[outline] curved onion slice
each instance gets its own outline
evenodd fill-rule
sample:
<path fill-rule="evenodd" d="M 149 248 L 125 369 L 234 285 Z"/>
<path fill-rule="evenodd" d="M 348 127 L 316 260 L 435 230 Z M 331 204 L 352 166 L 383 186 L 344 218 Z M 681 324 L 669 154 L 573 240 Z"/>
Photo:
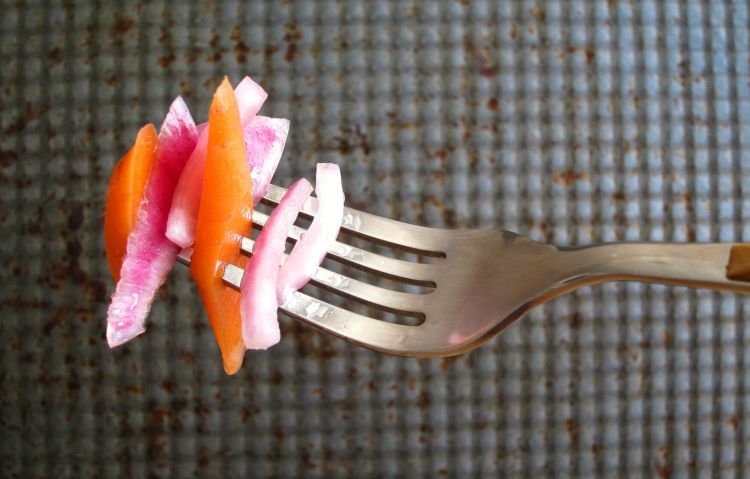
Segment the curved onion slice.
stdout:
<path fill-rule="evenodd" d="M 328 250 L 333 244 L 338 234 L 343 216 L 344 200 L 340 171 L 337 165 L 329 163 L 318 163 L 316 173 L 316 183 L 315 190 L 318 201 L 318 210 L 308 230 L 304 233 L 291 252 L 287 260 L 280 269 L 276 285 L 277 299 L 280 304 L 285 304 L 291 293 L 299 289 L 308 282 L 322 262 Z"/>
<path fill-rule="evenodd" d="M 120 277 L 108 311 L 107 339 L 111 348 L 120 345 L 143 332 L 146 319 L 156 292 L 173 266 L 180 249 L 164 236 L 171 201 L 177 181 L 197 141 L 197 128 L 183 99 L 179 96 L 172 104 L 159 132 L 156 159 L 147 182 L 135 225 L 127 240 L 127 249 L 122 265 Z"/>
<path fill-rule="evenodd" d="M 195 238 L 195 229 L 198 213 L 206 155 L 206 150 L 208 138 L 208 129 L 204 128 L 201 132 L 198 142 L 179 180 L 172 199 L 167 226 L 166 235 L 174 243 L 184 248 L 192 245 Z M 247 126 L 255 116 L 268 96 L 264 90 L 249 77 L 245 77 L 235 89 L 235 95 L 238 105 L 243 128 Z"/>
<path fill-rule="evenodd" d="M 241 285 L 241 307 L 243 340 L 247 349 L 266 349 L 280 341 L 280 332 L 277 314 L 276 282 L 279 271 L 279 266 L 285 247 L 287 235 L 305 201 L 312 191 L 312 186 L 306 179 L 300 179 L 286 193 L 265 224 L 253 247 L 253 254 L 244 273 Z"/>

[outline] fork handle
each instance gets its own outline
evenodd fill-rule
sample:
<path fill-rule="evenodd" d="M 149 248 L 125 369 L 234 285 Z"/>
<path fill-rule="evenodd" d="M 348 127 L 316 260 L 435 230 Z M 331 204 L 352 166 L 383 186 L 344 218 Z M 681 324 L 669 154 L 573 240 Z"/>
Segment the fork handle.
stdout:
<path fill-rule="evenodd" d="M 710 243 L 706 244 L 686 243 L 613 243 L 566 250 L 561 251 L 572 275 L 568 280 L 575 283 L 598 283 L 608 281 L 635 281 L 750 293 L 750 244 Z"/>

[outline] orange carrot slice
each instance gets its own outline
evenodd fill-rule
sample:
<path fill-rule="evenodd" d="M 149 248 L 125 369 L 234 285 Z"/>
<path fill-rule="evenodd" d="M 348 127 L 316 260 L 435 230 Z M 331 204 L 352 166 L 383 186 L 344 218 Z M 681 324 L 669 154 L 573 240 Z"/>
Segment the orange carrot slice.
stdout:
<path fill-rule="evenodd" d="M 237 102 L 229 80 L 225 77 L 215 94 L 209 111 L 208 138 L 205 168 L 196 228 L 196 234 L 191 263 L 191 273 L 199 288 L 203 303 L 220 349 L 227 374 L 235 374 L 241 367 L 245 351 L 241 330 L 240 293 L 226 286 L 222 279 L 224 265 L 233 264 L 244 269 L 247 261 L 240 253 L 241 238 L 251 234 L 252 202 L 252 184 Z"/>
<path fill-rule="evenodd" d="M 158 140 L 157 132 L 153 124 L 146 124 L 138 133 L 135 142 L 127 154 L 122 157 L 116 166 L 110 179 L 105 208 L 104 229 L 105 248 L 109 267 L 115 283 L 119 281 L 121 268 L 126 249 L 128 236 L 135 225 L 138 208 L 144 193 L 144 189 L 156 157 L 156 151 Z"/>

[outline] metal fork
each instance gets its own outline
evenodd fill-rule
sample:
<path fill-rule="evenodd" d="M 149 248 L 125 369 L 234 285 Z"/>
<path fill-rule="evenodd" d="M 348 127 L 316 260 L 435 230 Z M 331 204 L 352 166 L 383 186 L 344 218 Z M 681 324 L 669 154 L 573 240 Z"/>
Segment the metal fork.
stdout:
<path fill-rule="evenodd" d="M 574 248 L 561 248 L 537 242 L 512 232 L 491 230 L 449 230 L 422 227 L 392 220 L 346 207 L 342 223 L 343 231 L 390 247 L 437 258 L 429 263 L 404 261 L 338 242 L 328 252 L 327 257 L 385 278 L 435 288 L 426 294 L 408 293 L 384 288 L 350 278 L 320 267 L 312 280 L 313 284 L 351 299 L 391 312 L 421 317 L 425 320 L 418 326 L 390 323 L 359 314 L 298 292 L 280 310 L 318 329 L 371 349 L 396 355 L 422 357 L 451 356 L 471 350 L 504 331 L 533 307 L 581 287 L 609 281 L 635 281 L 750 293 L 750 245 L 736 244 L 616 243 Z M 243 271 L 234 265 L 225 265 L 224 280 L 229 285 L 239 289 Z M 287 189 L 272 185 L 263 202 L 272 206 L 278 204 Z M 311 197 L 304 205 L 302 216 L 313 217 L 317 209 L 317 200 Z M 252 221 L 261 228 L 268 216 L 255 210 Z M 295 242 L 305 230 L 294 226 L 288 237 Z M 251 255 L 253 240 L 244 238 L 241 249 Z M 180 257 L 183 263 L 189 264 L 189 251 Z"/>

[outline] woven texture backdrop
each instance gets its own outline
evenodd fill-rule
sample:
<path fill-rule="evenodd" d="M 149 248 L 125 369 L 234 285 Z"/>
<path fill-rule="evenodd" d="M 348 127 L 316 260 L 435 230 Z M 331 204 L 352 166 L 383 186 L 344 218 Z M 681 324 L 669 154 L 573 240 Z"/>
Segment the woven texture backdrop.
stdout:
<path fill-rule="evenodd" d="M 350 206 L 426 226 L 505 228 L 562 245 L 621 240 L 690 241 L 750 241 L 750 7 L 746 1 L 392 1 L 140 2 L 0 0 L 0 339 L 0 471 L 12 477 L 153 477 L 522 476 L 746 476 L 750 473 L 750 349 L 750 301 L 737 295 L 635 284 L 615 284 L 585 289 L 538 309 L 505 334 L 459 359 L 416 360 L 383 356 L 330 338 L 283 318 L 283 342 L 269 352 L 251 353 L 237 377 L 226 377 L 195 288 L 185 268 L 174 270 L 154 307 L 146 335 L 111 352 L 104 341 L 106 303 L 113 289 L 104 258 L 102 231 L 104 197 L 110 171 L 145 122 L 159 124 L 173 96 L 183 94 L 198 119 L 204 122 L 212 91 L 225 73 L 235 82 L 249 73 L 271 93 L 263 113 L 292 119 L 291 136 L 276 181 L 283 185 L 302 175 L 312 179 L 316 161 L 340 163 Z"/>

